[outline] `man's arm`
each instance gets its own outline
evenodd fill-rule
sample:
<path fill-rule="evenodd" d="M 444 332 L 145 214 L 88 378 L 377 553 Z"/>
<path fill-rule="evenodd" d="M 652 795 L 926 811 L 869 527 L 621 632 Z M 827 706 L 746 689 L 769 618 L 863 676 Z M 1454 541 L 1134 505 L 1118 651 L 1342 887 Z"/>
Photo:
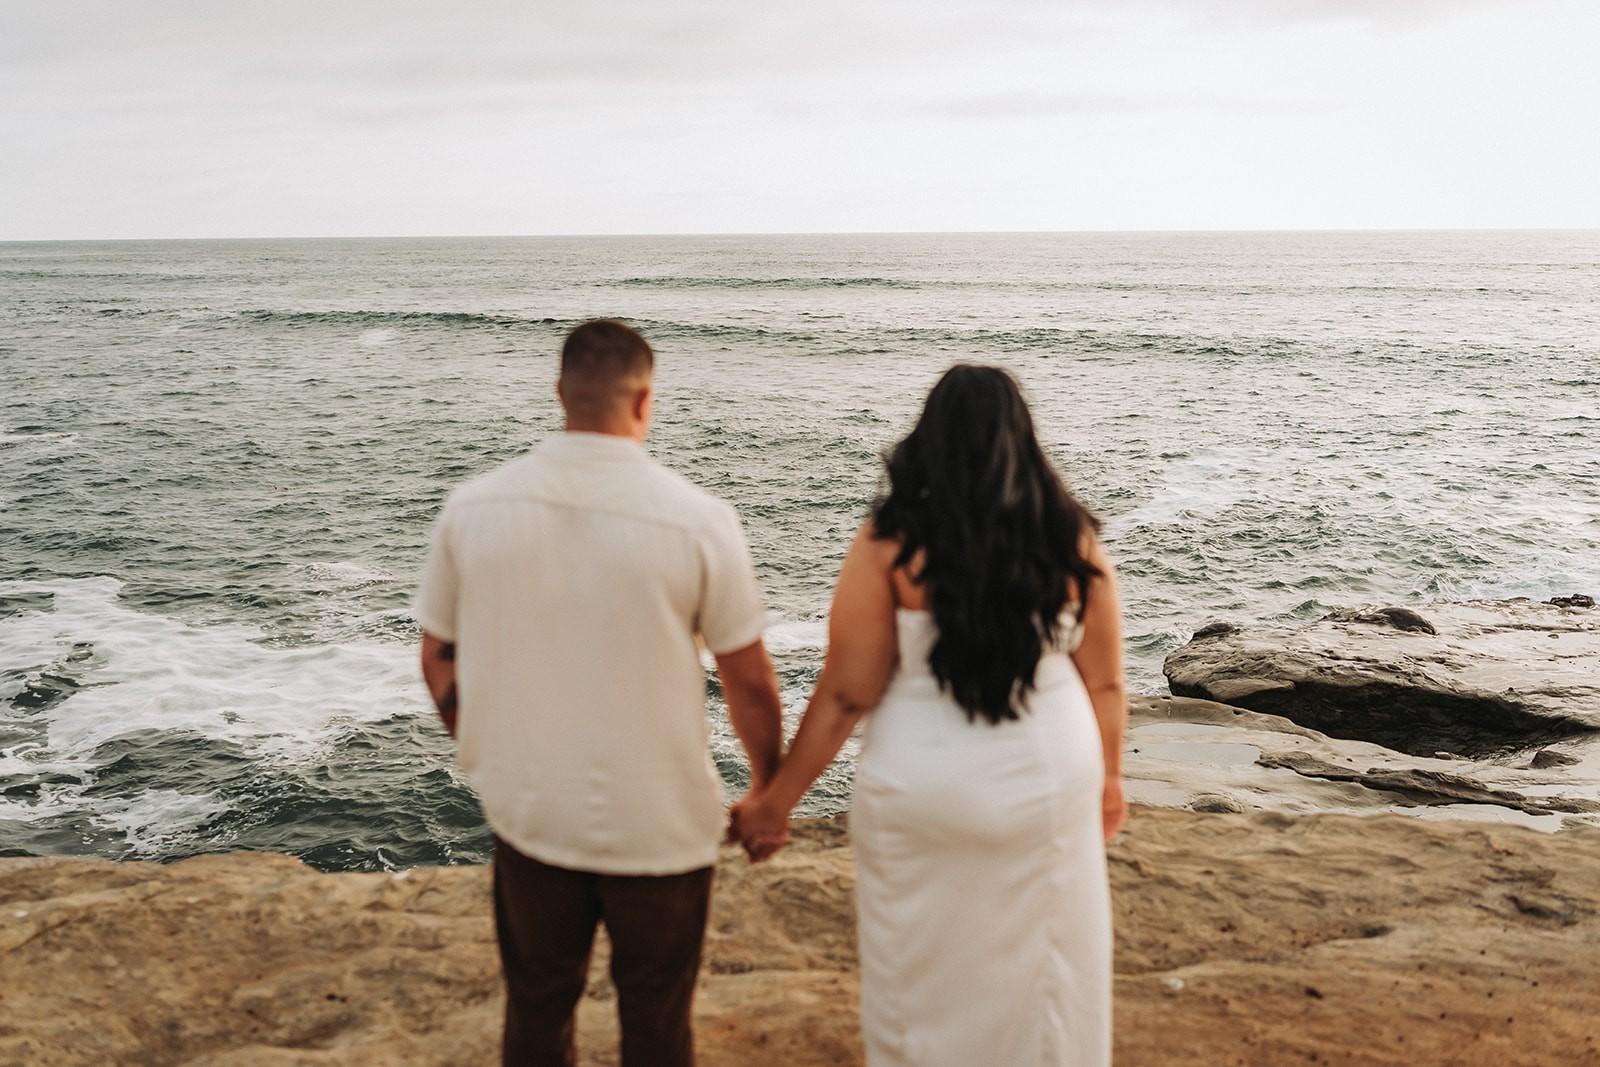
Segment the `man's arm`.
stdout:
<path fill-rule="evenodd" d="M 758 637 L 753 643 L 739 650 L 714 657 L 728 707 L 729 719 L 746 752 L 751 767 L 752 789 L 762 789 L 776 772 L 781 757 L 783 733 L 781 700 L 775 671 L 762 639 Z"/>
<path fill-rule="evenodd" d="M 456 645 L 423 631 L 421 647 L 421 667 L 425 683 L 447 733 L 454 739 L 456 732 L 458 703 L 455 658 Z"/>

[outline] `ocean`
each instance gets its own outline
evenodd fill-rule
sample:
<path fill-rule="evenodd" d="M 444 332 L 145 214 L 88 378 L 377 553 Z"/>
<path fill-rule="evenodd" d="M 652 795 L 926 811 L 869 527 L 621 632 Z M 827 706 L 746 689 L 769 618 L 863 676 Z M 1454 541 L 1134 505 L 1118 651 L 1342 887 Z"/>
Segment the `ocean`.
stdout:
<path fill-rule="evenodd" d="M 1562 232 L 759 236 L 0 243 L 0 854 L 72 854 L 163 859 L 238 848 L 290 852 L 323 869 L 377 869 L 484 860 L 489 838 L 416 677 L 414 627 L 406 613 L 431 521 L 447 491 L 558 428 L 554 356 L 564 331 L 581 318 L 613 314 L 634 322 L 658 348 L 656 457 L 738 506 L 769 602 L 772 646 L 793 719 L 820 667 L 824 614 L 838 560 L 880 486 L 881 452 L 906 430 L 937 374 L 956 360 L 1003 364 L 1024 382 L 1044 442 L 1076 493 L 1100 515 L 1122 578 L 1132 688 L 1164 692 L 1160 661 L 1203 622 L 1313 619 L 1336 607 L 1597 591 L 1600 570 L 1600 231 Z M 806 801 L 806 813 L 836 812 L 848 803 L 849 752 Z M 741 784 L 740 759 L 713 687 L 714 753 L 733 791 Z"/>

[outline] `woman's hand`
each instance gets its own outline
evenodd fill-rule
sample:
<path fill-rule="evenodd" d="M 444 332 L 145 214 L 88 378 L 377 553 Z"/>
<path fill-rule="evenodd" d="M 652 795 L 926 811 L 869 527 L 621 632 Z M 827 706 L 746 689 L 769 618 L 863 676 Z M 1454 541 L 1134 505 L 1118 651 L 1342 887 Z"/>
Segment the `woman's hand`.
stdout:
<path fill-rule="evenodd" d="M 777 852 L 789 839 L 788 812 L 775 803 L 767 793 L 752 790 L 730 810 L 729 842 L 737 841 L 745 850 L 751 862 L 760 862 Z"/>
<path fill-rule="evenodd" d="M 1124 826 L 1127 818 L 1127 806 L 1120 775 L 1108 777 L 1103 790 L 1102 799 L 1102 815 L 1104 840 L 1109 843 Z"/>

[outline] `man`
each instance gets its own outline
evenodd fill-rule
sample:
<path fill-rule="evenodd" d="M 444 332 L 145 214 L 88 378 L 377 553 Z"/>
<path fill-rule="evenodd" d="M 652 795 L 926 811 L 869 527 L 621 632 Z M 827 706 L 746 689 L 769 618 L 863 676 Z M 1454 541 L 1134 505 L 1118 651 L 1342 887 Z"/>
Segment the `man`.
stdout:
<path fill-rule="evenodd" d="M 577 326 L 564 341 L 557 391 L 566 413 L 566 431 L 452 493 L 437 522 L 416 605 L 425 679 L 494 831 L 494 906 L 507 991 L 503 1063 L 524 1067 L 574 1064 L 573 1015 L 585 984 L 596 924 L 608 928 L 625 1067 L 674 1067 L 693 1063 L 690 1012 L 707 915 L 713 867 L 725 822 L 720 780 L 709 755 L 700 641 L 714 655 L 732 721 L 759 785 L 775 771 L 781 748 L 781 706 L 775 674 L 762 640 L 765 612 L 734 509 L 653 462 L 642 446 L 651 419 L 653 352 L 642 336 L 620 321 L 600 320 Z"/>

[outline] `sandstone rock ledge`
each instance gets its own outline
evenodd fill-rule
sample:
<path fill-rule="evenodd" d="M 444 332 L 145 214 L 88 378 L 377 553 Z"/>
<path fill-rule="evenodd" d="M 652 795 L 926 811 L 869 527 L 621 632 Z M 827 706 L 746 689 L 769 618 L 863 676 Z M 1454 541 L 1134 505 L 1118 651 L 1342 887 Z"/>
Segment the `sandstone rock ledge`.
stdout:
<path fill-rule="evenodd" d="M 1336 611 L 1315 622 L 1294 626 L 1239 627 L 1222 621 L 1208 624 L 1165 659 L 1164 670 L 1173 696 L 1200 698 L 1277 715 L 1333 737 L 1368 741 L 1417 756 L 1485 757 L 1536 749 L 1555 742 L 1600 735 L 1600 613 L 1589 596 L 1576 595 L 1539 603 L 1526 599 L 1430 605 L 1418 611 L 1402 607 Z"/>
<path fill-rule="evenodd" d="M 1206 814 L 1141 807 L 1111 855 L 1117 905 L 1118 1064 L 1127 1067 L 1250 1065 L 1600 1065 L 1600 831 L 1586 826 L 1548 835 L 1513 827 L 1375 817 Z M 165 866 L 65 859 L 0 861 L 0 1064 L 322 1065 L 466 1065 L 495 1063 L 500 994 L 483 868 L 420 869 L 402 874 L 319 874 L 286 857 L 235 853 Z M 703 1064 L 833 1065 L 858 1063 L 849 840 L 840 821 L 802 824 L 794 848 L 755 869 L 724 856 L 698 1010 Z M 611 988 L 597 979 L 580 1011 L 584 1064 L 614 1064 Z M 974 921 L 1004 901 L 973 901 Z"/>

